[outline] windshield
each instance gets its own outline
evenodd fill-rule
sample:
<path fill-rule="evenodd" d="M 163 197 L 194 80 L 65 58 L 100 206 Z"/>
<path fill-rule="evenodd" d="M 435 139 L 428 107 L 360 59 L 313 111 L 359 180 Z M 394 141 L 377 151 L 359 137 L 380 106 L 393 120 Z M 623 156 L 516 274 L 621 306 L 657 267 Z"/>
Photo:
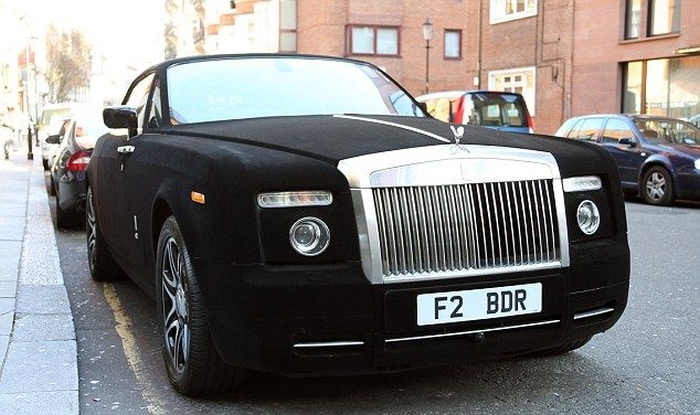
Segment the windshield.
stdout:
<path fill-rule="evenodd" d="M 496 127 L 508 126 L 515 127 L 528 127 L 527 118 L 524 110 L 525 106 L 524 100 L 517 95 L 494 93 L 480 92 L 467 94 L 464 99 L 465 112 L 464 123 Z"/>
<path fill-rule="evenodd" d="M 346 114 L 424 116 L 423 112 L 414 103 L 412 99 L 384 75 L 371 66 L 358 63 L 332 60 L 277 57 L 240 59 L 225 59 L 177 64 L 168 69 L 167 78 L 171 123 L 178 124 L 261 117 L 336 114 Z"/>
<path fill-rule="evenodd" d="M 650 143 L 659 144 L 686 144 L 695 145 L 700 144 L 700 129 L 689 123 L 680 120 L 668 119 L 638 119 L 634 121 L 640 132 Z"/>
<path fill-rule="evenodd" d="M 47 126 L 50 125 L 58 125 L 71 116 L 74 108 L 68 107 L 61 107 L 59 108 L 44 109 L 42 113 L 41 120 L 41 125 Z"/>

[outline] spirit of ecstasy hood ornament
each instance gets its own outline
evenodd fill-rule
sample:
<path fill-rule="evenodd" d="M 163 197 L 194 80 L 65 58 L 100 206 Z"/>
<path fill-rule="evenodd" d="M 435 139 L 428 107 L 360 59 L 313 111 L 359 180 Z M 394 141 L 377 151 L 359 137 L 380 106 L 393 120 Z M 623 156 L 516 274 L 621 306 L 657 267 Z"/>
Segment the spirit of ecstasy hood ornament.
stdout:
<path fill-rule="evenodd" d="M 455 139 L 455 145 L 458 146 L 460 145 L 460 141 L 463 137 L 464 133 L 464 127 L 462 126 L 456 127 L 451 125 L 450 127 L 454 135 Z"/>

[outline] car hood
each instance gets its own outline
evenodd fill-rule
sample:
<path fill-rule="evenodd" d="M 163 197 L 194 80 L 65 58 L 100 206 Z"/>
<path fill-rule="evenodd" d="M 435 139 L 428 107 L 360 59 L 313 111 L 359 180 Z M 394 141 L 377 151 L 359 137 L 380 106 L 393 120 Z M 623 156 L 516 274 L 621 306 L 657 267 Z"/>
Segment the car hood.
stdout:
<path fill-rule="evenodd" d="M 454 145 L 455 137 L 449 124 L 431 118 L 392 116 L 380 116 L 330 115 L 251 119 L 173 126 L 170 133 L 188 136 L 198 136 L 248 144 L 294 153 L 322 160 L 336 165 L 339 161 L 353 157 L 401 149 L 435 145 Z M 608 153 L 590 144 L 547 136 L 510 133 L 476 126 L 464 126 L 464 136 L 459 142 L 467 147 L 472 144 L 498 146 L 537 150 L 552 153 L 558 162 L 563 175 L 572 175 L 590 171 L 599 159 L 609 157 Z"/>

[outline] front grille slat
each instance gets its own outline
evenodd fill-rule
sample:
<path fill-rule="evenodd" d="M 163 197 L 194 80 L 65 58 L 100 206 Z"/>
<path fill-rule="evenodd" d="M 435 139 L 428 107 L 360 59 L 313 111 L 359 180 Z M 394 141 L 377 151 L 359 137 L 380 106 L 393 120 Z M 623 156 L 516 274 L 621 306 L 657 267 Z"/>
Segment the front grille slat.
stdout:
<path fill-rule="evenodd" d="M 372 190 L 374 199 L 383 277 L 423 276 L 463 271 L 472 271 L 546 264 L 560 261 L 559 233 L 552 180 L 527 180 L 521 181 L 434 186 L 396 187 L 376 188 Z"/>

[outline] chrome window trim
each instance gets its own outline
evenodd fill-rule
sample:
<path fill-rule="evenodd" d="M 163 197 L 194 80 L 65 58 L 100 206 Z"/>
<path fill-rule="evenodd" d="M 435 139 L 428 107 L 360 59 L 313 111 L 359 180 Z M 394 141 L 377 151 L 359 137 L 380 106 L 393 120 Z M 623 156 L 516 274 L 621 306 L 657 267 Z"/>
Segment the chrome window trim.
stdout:
<path fill-rule="evenodd" d="M 453 278 L 562 268 L 570 266 L 568 236 L 562 179 L 555 158 L 549 153 L 532 150 L 493 146 L 448 144 L 397 150 L 360 156 L 339 161 L 338 168 L 348 180 L 355 211 L 362 265 L 365 275 L 372 284 L 380 284 Z M 380 239 L 372 188 L 411 186 L 426 186 L 480 183 L 490 183 L 525 180 L 552 180 L 559 235 L 560 260 L 542 264 L 519 265 L 475 270 L 475 269 L 444 272 L 435 272 L 397 276 L 383 276 Z"/>

